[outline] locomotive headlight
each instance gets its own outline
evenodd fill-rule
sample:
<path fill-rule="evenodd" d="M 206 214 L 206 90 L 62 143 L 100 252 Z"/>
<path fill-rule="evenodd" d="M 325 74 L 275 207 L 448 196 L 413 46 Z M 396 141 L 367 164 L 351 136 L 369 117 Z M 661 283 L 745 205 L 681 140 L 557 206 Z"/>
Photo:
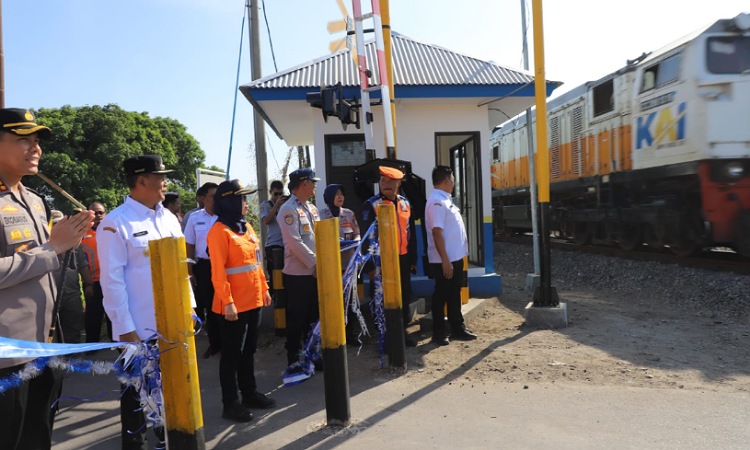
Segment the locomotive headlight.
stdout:
<path fill-rule="evenodd" d="M 742 162 L 737 161 L 726 164 L 725 169 L 725 173 L 727 177 L 731 180 L 736 180 L 741 178 L 744 174 L 744 167 Z"/>

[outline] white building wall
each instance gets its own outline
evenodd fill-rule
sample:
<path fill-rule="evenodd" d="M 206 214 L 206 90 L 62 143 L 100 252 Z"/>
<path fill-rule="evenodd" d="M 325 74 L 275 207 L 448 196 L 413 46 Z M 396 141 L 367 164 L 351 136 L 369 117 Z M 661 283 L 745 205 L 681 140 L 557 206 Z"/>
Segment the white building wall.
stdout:
<path fill-rule="evenodd" d="M 397 144 L 396 148 L 398 159 L 410 161 L 414 173 L 425 179 L 427 195 L 431 192 L 431 172 L 435 164 L 435 133 L 458 132 L 472 133 L 478 131 L 480 135 L 483 214 L 485 221 L 491 218 L 490 162 L 491 158 L 489 142 L 491 132 L 487 128 L 487 106 L 479 107 L 474 103 L 439 103 L 439 99 L 423 103 L 397 101 L 396 116 Z M 323 121 L 319 110 L 310 109 L 314 122 L 314 149 L 324 149 L 325 134 L 360 134 L 364 132 L 351 125 L 344 132 L 338 118 L 330 117 L 327 123 Z M 385 158 L 385 150 L 382 113 L 381 107 L 375 107 L 373 113 L 375 120 L 373 124 L 373 140 L 377 158 Z M 319 186 L 323 187 L 327 185 L 325 178 L 325 156 L 323 151 L 315 151 L 313 160 L 316 173 L 321 179 Z M 322 205 L 323 188 L 317 190 L 317 204 Z"/>

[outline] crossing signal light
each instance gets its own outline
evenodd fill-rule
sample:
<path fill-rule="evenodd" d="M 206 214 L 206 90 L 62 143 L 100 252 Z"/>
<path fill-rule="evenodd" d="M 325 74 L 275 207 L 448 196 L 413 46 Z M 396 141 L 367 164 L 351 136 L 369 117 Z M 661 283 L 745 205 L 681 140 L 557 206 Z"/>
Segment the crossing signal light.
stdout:
<path fill-rule="evenodd" d="M 318 92 L 310 92 L 306 94 L 306 100 L 311 106 L 322 110 L 323 118 L 327 122 L 329 116 L 334 116 L 338 117 L 345 131 L 348 124 L 354 124 L 358 129 L 360 128 L 359 115 L 359 106 L 356 99 L 348 100 L 344 98 L 343 87 L 340 82 L 335 85 L 324 87 Z"/>

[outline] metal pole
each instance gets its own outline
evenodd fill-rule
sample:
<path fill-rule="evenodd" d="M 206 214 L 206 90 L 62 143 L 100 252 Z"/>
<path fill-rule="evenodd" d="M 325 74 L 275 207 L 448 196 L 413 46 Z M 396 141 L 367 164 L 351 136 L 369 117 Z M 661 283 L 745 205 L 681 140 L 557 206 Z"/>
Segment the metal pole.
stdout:
<path fill-rule="evenodd" d="M 268 200 L 268 187 L 266 146 L 265 123 L 259 112 L 254 110 L 254 126 L 256 166 L 256 170 L 258 185 L 258 200 L 261 204 Z M 261 60 L 259 22 L 259 7 L 258 0 L 247 0 L 246 6 L 248 7 L 250 48 L 252 76 L 253 81 L 262 77 Z M 266 226 L 261 223 L 261 232 L 264 237 L 266 234 Z"/>
<path fill-rule="evenodd" d="M 325 365 L 324 378 L 325 400 L 328 425 L 347 426 L 351 418 L 347 352 L 344 313 L 342 302 L 343 297 L 339 226 L 338 217 L 315 222 L 315 236 L 318 241 L 317 250 L 317 279 L 321 332 L 321 342 L 323 358 Z"/>
<path fill-rule="evenodd" d="M 396 159 L 396 154 L 394 133 L 394 122 L 392 114 L 392 109 L 387 106 L 391 104 L 390 78 L 389 74 L 391 63 L 386 57 L 382 24 L 380 2 L 379 0 L 372 0 L 373 17 L 376 43 L 376 51 L 381 89 L 382 108 L 384 115 L 384 125 L 386 149 L 386 157 L 390 159 Z M 386 4 L 387 0 L 383 0 Z"/>
<path fill-rule="evenodd" d="M 544 60 L 544 45 L 542 11 L 542 0 L 532 0 L 534 38 L 535 96 L 536 102 L 537 124 L 536 130 L 539 162 L 537 169 L 537 175 L 539 182 L 539 197 L 541 217 L 541 255 L 540 263 L 541 275 L 540 279 L 541 285 L 534 294 L 534 306 L 552 307 L 560 304 L 556 294 L 551 286 L 551 269 L 549 239 L 550 166 L 547 130 L 546 87 Z"/>
<path fill-rule="evenodd" d="M 380 0 L 380 6 L 385 57 L 388 85 L 390 94 L 390 106 L 393 134 L 393 145 L 392 158 L 397 160 L 397 135 L 395 97 L 395 92 L 393 74 L 393 65 L 390 21 L 389 0 Z M 387 107 L 384 101 L 383 108 Z"/>
<path fill-rule="evenodd" d="M 539 235 L 538 209 L 536 169 L 534 148 L 532 118 L 531 108 L 527 108 L 525 113 L 527 128 L 527 149 L 529 173 L 532 224 L 533 248 L 534 274 L 540 274 L 540 251 L 538 239 Z M 522 24 L 524 69 L 529 71 L 529 60 L 528 49 L 526 0 L 521 0 Z"/>

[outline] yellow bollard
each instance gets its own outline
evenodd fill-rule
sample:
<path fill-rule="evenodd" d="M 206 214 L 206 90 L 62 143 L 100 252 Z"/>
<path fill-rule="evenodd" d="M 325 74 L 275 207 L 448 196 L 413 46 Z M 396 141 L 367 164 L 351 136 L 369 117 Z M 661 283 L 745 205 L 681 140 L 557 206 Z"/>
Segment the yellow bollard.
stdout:
<path fill-rule="evenodd" d="M 169 448 L 183 450 L 205 450 L 205 444 L 201 401 L 192 316 L 193 310 L 190 300 L 190 285 L 187 272 L 185 242 L 184 237 L 153 240 L 149 242 L 149 250 L 151 261 L 154 302 L 158 332 L 162 338 L 159 342 L 160 362 L 167 437 Z"/>
<path fill-rule="evenodd" d="M 383 290 L 386 325 L 386 342 L 388 346 L 389 366 L 406 368 L 405 347 L 405 334 L 402 311 L 402 300 L 397 230 L 398 226 L 394 204 L 379 204 L 377 208 L 378 233 L 380 250 L 382 286 Z"/>
<path fill-rule="evenodd" d="M 323 359 L 325 366 L 324 377 L 325 399 L 328 425 L 345 426 L 350 422 L 350 399 L 343 301 L 343 295 L 339 228 L 338 217 L 315 222 L 317 278 Z"/>
<path fill-rule="evenodd" d="M 275 332 L 276 336 L 286 336 L 286 306 L 287 302 L 286 295 L 283 284 L 283 276 L 282 272 L 284 259 L 283 249 L 273 248 L 271 257 L 272 263 L 271 271 L 273 291 L 274 315 Z"/>

